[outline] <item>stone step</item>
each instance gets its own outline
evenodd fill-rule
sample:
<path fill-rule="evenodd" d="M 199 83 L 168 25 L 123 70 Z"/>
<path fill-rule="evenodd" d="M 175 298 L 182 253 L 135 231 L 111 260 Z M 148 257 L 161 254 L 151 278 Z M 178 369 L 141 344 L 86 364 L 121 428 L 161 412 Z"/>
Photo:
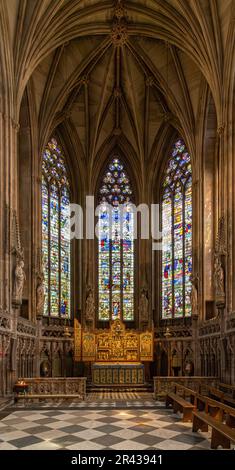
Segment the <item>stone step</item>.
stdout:
<path fill-rule="evenodd" d="M 87 393 L 95 393 L 99 394 L 101 392 L 121 392 L 125 391 L 130 392 L 137 392 L 141 394 L 148 393 L 152 393 L 153 391 L 152 387 L 140 386 L 131 386 L 125 385 L 111 386 L 107 385 L 97 386 L 92 385 L 87 387 Z"/>

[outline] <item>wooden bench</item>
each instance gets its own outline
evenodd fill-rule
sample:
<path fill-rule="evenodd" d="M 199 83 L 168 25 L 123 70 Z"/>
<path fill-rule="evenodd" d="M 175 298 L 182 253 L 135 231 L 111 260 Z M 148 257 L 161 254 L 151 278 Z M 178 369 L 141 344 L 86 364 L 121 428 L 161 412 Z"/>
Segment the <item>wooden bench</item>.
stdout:
<path fill-rule="evenodd" d="M 234 408 L 235 410 L 235 399 L 234 399 L 226 394 L 227 395 L 224 395 L 223 399 L 223 403 L 224 403 Z"/>
<path fill-rule="evenodd" d="M 221 421 L 225 420 L 227 424 L 231 427 L 235 427 L 235 409 L 225 404 L 212 399 L 205 396 L 198 395 L 197 397 L 197 401 L 196 406 L 198 411 L 204 411 L 209 414 L 213 417 Z"/>
<path fill-rule="evenodd" d="M 197 392 L 196 391 L 177 383 L 175 383 L 173 384 L 174 388 L 174 393 L 178 395 L 183 397 L 184 399 L 189 398 L 191 404 L 195 407 L 196 405 Z"/>
<path fill-rule="evenodd" d="M 211 449 L 217 449 L 220 444 L 224 449 L 230 449 L 231 445 L 231 442 L 235 442 L 235 429 L 232 428 L 216 419 L 209 414 L 203 411 L 193 411 L 193 422 L 192 431 L 196 433 L 199 429 L 203 432 L 208 432 L 208 426 L 212 427 L 211 442 Z"/>
<path fill-rule="evenodd" d="M 223 392 L 218 389 L 214 387 L 208 387 L 208 391 L 209 397 L 211 397 L 213 399 L 217 400 L 222 401 L 224 396 L 224 392 Z"/>
<path fill-rule="evenodd" d="M 179 411 L 184 414 L 183 415 L 183 422 L 193 421 L 192 420 L 192 412 L 194 408 L 194 406 L 190 403 L 183 399 L 183 398 L 172 392 L 168 392 L 166 396 L 166 408 L 168 408 L 171 404 L 172 406 L 175 414 Z"/>
<path fill-rule="evenodd" d="M 210 416 L 217 420 L 222 421 L 224 416 L 224 412 L 222 406 L 221 408 L 221 403 L 208 397 L 203 396 L 201 395 L 197 395 L 196 403 L 196 407 L 199 412 L 205 412 L 206 414 L 210 414 Z"/>
<path fill-rule="evenodd" d="M 226 393 L 226 395 L 230 394 L 233 399 L 235 399 L 235 387 L 234 385 L 230 385 L 222 383 L 219 383 L 219 388 L 221 391 Z"/>
<path fill-rule="evenodd" d="M 235 408 L 235 399 L 230 395 L 229 395 L 226 393 L 225 392 L 213 387 L 207 387 L 207 393 L 209 396 L 210 397 L 219 401 Z"/>

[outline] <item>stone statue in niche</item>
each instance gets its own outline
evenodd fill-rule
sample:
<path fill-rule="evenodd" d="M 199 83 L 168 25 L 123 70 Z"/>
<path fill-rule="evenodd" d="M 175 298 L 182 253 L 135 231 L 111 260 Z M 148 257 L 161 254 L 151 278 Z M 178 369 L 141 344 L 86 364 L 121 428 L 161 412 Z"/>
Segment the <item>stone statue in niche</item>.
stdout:
<path fill-rule="evenodd" d="M 149 319 L 149 303 L 148 298 L 147 289 L 143 288 L 141 292 L 139 308 L 140 316 L 140 320 L 143 322 L 147 322 Z"/>
<path fill-rule="evenodd" d="M 193 278 L 192 276 L 192 283 L 191 298 L 192 314 L 194 315 L 198 315 L 198 276 L 194 276 Z"/>
<path fill-rule="evenodd" d="M 16 261 L 16 265 L 14 273 L 14 284 L 13 297 L 15 302 L 20 305 L 22 304 L 22 299 L 24 284 L 26 277 L 24 270 L 24 263 L 23 258 L 19 258 L 17 257 Z"/>
<path fill-rule="evenodd" d="M 224 295 L 225 293 L 225 287 L 224 270 L 220 259 L 218 255 L 215 256 L 214 271 L 214 275 L 215 289 L 216 295 Z"/>
<path fill-rule="evenodd" d="M 43 377 L 49 377 L 50 375 L 50 366 L 48 361 L 44 360 L 40 365 L 40 376 Z"/>
<path fill-rule="evenodd" d="M 95 317 L 95 308 L 93 292 L 92 288 L 89 288 L 88 293 L 86 300 L 86 320 L 89 321 L 93 321 Z"/>
<path fill-rule="evenodd" d="M 44 285 L 44 276 L 43 272 L 38 274 L 37 282 L 36 295 L 36 308 L 37 316 L 41 316 L 43 315 L 44 307 L 45 296 Z"/>

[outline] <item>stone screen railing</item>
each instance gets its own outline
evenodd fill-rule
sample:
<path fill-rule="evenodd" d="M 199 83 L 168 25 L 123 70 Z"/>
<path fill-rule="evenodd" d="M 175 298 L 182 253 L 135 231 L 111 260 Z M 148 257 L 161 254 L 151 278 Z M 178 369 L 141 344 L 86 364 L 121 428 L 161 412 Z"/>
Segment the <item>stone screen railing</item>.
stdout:
<path fill-rule="evenodd" d="M 164 399 L 168 391 L 173 391 L 174 387 L 174 383 L 178 383 L 184 386 L 192 389 L 198 392 L 200 386 L 200 392 L 203 393 L 203 387 L 208 385 L 212 386 L 216 386 L 219 381 L 218 377 L 207 377 L 195 376 L 191 377 L 187 376 L 176 377 L 170 376 L 153 377 L 154 383 L 154 395 L 155 399 Z"/>
<path fill-rule="evenodd" d="M 73 395 L 82 400 L 86 398 L 86 377 L 78 377 L 74 378 L 19 378 L 23 381 L 28 385 L 28 389 L 27 394 L 32 395 L 56 395 L 60 396 L 67 395 Z"/>

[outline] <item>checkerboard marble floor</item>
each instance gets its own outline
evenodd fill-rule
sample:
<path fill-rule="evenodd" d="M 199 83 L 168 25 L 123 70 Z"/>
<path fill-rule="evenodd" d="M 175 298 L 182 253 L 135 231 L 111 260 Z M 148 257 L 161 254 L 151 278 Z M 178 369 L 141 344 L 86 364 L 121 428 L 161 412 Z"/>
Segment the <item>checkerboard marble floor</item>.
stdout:
<path fill-rule="evenodd" d="M 49 450 L 60 449 L 83 450 L 100 450 L 104 449 L 125 450 L 145 450 L 149 449 L 170 450 L 201 450 L 210 449 L 209 433 L 191 433 L 192 423 L 182 423 L 179 416 L 175 415 L 172 411 L 160 407 L 156 409 L 139 409 L 135 408 L 129 409 L 125 408 L 121 409 L 68 409 L 60 410 L 56 409 L 22 410 L 5 411 L 0 422 L 0 450 Z"/>
<path fill-rule="evenodd" d="M 23 400 L 20 402 L 12 405 L 11 408 L 16 410 L 21 409 L 35 409 L 39 410 L 41 409 L 56 408 L 64 410 L 68 408 L 73 409 L 78 409 L 119 408 L 156 408 L 157 403 L 161 405 L 163 404 L 161 402 L 157 402 L 152 399 L 145 399 L 141 398 L 136 400 L 124 398 L 122 399 L 103 399 L 97 398 L 91 401 L 89 397 L 86 401 L 63 400 L 65 399 L 52 400 L 50 401 L 49 399 L 36 402 L 25 401 Z"/>

